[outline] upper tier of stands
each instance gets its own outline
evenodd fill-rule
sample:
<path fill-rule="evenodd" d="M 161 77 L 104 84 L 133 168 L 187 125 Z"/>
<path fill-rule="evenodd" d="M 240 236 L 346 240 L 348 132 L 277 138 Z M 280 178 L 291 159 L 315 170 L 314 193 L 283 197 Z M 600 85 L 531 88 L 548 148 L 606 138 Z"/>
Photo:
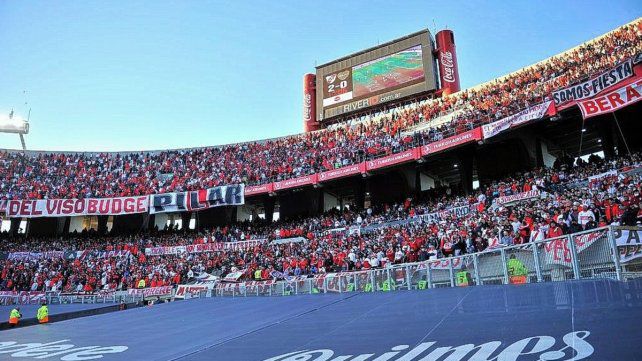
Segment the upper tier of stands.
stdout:
<path fill-rule="evenodd" d="M 293 178 L 361 162 L 366 159 L 387 155 L 438 140 L 509 115 L 545 100 L 552 91 L 581 81 L 642 51 L 642 20 L 638 19 L 589 42 L 546 60 L 486 84 L 445 97 L 389 110 L 383 114 L 355 122 L 347 122 L 316 132 L 262 141 L 205 148 L 132 153 L 57 153 L 0 151 L 0 199 L 84 198 L 137 195 L 202 189 L 224 184 L 241 183 L 255 185 Z M 456 111 L 455 116 L 442 117 Z"/>

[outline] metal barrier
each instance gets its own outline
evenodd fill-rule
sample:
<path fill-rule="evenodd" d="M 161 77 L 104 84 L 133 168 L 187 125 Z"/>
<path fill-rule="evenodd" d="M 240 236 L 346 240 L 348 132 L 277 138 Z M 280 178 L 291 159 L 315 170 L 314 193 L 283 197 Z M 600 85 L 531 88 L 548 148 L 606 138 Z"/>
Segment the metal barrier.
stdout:
<path fill-rule="evenodd" d="M 128 303 L 135 303 L 143 300 L 143 296 L 130 295 L 126 292 L 122 293 L 115 293 L 100 295 L 101 294 L 91 295 L 63 295 L 56 293 L 46 293 L 46 299 L 48 304 L 105 304 Z"/>
<path fill-rule="evenodd" d="M 57 292 L 35 292 L 24 291 L 18 292 L 14 295 L 2 295 L 0 298 L 0 304 L 5 305 L 23 305 L 30 304 L 37 305 L 44 301 L 48 304 L 58 305 L 71 304 L 104 304 L 127 303 L 135 303 L 143 300 L 143 296 L 130 295 L 126 292 L 119 292 L 107 294 L 89 294 L 85 295 L 77 294 L 61 294 Z"/>
<path fill-rule="evenodd" d="M 624 280 L 642 276 L 642 262 L 627 263 L 625 273 L 620 262 L 620 256 L 632 257 L 628 250 L 621 255 L 618 246 L 633 247 L 637 258 L 642 261 L 642 253 L 638 252 L 642 245 L 642 228 L 633 228 L 636 234 L 634 243 L 621 239 L 624 227 L 603 227 L 595 229 L 536 242 L 499 248 L 476 253 L 422 262 L 393 265 L 384 268 L 361 271 L 323 274 L 312 278 L 293 277 L 287 281 L 255 281 L 219 284 L 214 288 L 189 297 L 214 297 L 285 296 L 307 294 L 355 292 L 389 292 L 399 290 L 424 290 L 434 288 L 480 285 L 534 283 L 562 281 L 576 279 L 605 278 Z M 62 295 L 58 293 L 48 292 L 43 296 L 49 304 L 67 304 L 78 303 L 85 304 L 129 303 L 142 301 L 144 296 L 130 295 L 126 290 L 102 295 Z M 2 296 L 10 303 L 39 303 L 43 294 L 37 297 L 29 297 L 29 291 L 13 296 Z"/>
<path fill-rule="evenodd" d="M 398 290 L 423 290 L 432 288 L 483 285 L 536 283 L 595 278 L 609 278 L 617 280 L 624 280 L 641 275 L 640 271 L 623 273 L 613 227 L 603 227 L 595 229 L 536 242 L 493 249 L 482 252 L 422 262 L 393 265 L 389 265 L 385 268 L 362 271 L 323 274 L 313 278 L 294 278 L 289 281 L 250 282 L 234 284 L 219 284 L 212 292 L 202 293 L 201 297 L 216 296 L 285 296 L 305 294 L 355 292 L 388 292 Z"/>

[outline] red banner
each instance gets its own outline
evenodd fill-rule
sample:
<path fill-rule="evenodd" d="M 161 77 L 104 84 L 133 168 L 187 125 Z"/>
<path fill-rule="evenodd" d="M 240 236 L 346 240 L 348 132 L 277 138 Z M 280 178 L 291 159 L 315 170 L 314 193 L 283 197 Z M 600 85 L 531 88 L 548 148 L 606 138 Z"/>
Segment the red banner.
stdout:
<path fill-rule="evenodd" d="M 464 144 L 471 142 L 478 141 L 482 139 L 482 132 L 481 127 L 478 127 L 460 134 L 455 135 L 429 144 L 421 147 L 421 155 L 426 156 L 430 154 L 439 152 Z"/>
<path fill-rule="evenodd" d="M 334 179 L 341 178 L 365 172 L 365 163 L 356 164 L 335 169 L 320 173 L 318 179 L 319 182 L 326 181 Z"/>
<path fill-rule="evenodd" d="M 638 78 L 634 82 L 620 87 L 612 92 L 586 100 L 580 101 L 578 104 L 582 112 L 583 118 L 585 119 L 602 114 L 611 113 L 635 103 L 642 99 L 642 78 Z"/>
<path fill-rule="evenodd" d="M 103 198 L 99 199 L 58 199 L 36 200 L 9 200 L 7 207 L 7 216 L 12 217 L 58 217 L 73 216 L 96 215 L 117 215 L 143 213 L 148 212 L 149 200 L 149 196 L 137 196 L 135 197 Z"/>
<path fill-rule="evenodd" d="M 246 186 L 245 189 L 245 196 L 257 195 L 262 194 L 268 194 L 273 192 L 274 190 L 273 183 L 268 183 L 270 184 L 266 184 L 255 186 Z"/>
<path fill-rule="evenodd" d="M 307 185 L 316 184 L 318 181 L 318 174 L 309 175 L 292 179 L 290 179 L 273 183 L 274 190 L 279 190 L 291 188 L 295 188 Z"/>
<path fill-rule="evenodd" d="M 415 148 L 403 152 L 380 158 L 372 160 L 366 161 L 366 169 L 369 171 L 373 170 L 387 167 L 402 163 L 404 163 L 419 159 L 420 155 L 420 148 Z"/>
<path fill-rule="evenodd" d="M 7 202 L 9 201 L 5 200 L 0 200 L 0 213 L 4 213 L 6 212 Z"/>

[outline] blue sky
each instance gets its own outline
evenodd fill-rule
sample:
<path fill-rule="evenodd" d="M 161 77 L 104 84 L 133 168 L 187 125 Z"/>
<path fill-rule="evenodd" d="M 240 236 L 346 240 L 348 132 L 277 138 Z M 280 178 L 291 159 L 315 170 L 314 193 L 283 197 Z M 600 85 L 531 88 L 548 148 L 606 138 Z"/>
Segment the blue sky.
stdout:
<path fill-rule="evenodd" d="M 0 112 L 13 108 L 23 116 L 32 107 L 31 131 L 26 140 L 29 149 L 62 150 L 141 150 L 213 145 L 268 138 L 302 132 L 302 75 L 314 71 L 314 66 L 427 27 L 432 31 L 448 28 L 455 32 L 462 87 L 469 87 L 526 66 L 597 36 L 642 15 L 642 1 L 336 1 L 109 1 L 30 1 L 0 0 Z M 17 135 L 0 134 L 0 148 L 20 148 Z"/>

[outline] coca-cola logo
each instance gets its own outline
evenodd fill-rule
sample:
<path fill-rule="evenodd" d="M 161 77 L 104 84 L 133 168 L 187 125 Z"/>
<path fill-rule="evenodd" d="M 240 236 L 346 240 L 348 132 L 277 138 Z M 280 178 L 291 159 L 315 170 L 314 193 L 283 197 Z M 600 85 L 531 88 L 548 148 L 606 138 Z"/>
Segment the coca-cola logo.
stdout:
<path fill-rule="evenodd" d="M 449 51 L 441 51 L 440 54 L 440 62 L 442 66 L 442 79 L 446 82 L 451 83 L 455 83 L 455 76 L 454 61 L 452 53 Z"/>
<path fill-rule="evenodd" d="M 562 336 L 562 343 L 555 350 L 554 346 L 558 343 L 555 337 L 547 336 L 535 336 L 519 340 L 502 348 L 502 341 L 492 341 L 479 345 L 467 344 L 459 346 L 439 346 L 433 347 L 438 342 L 424 342 L 412 347 L 408 345 L 399 345 L 394 347 L 379 358 L 387 360 L 417 360 L 422 356 L 426 356 L 420 360 L 438 360 L 444 355 L 449 354 L 446 360 L 453 361 L 488 360 L 517 361 L 528 359 L 533 359 L 534 355 L 539 355 L 539 360 L 557 361 L 568 360 L 581 360 L 590 357 L 594 352 L 593 346 L 586 341 L 591 332 L 588 331 L 575 331 Z M 319 349 L 315 350 L 304 350 L 293 352 L 270 358 L 263 361 L 321 361 L 354 359 L 365 360 L 376 355 L 369 353 L 352 356 L 335 355 L 335 351 L 328 349 Z"/>
<path fill-rule="evenodd" d="M 454 66 L 452 53 L 449 51 L 442 51 L 440 55 L 440 59 L 443 65 L 447 67 L 452 67 Z"/>
<path fill-rule="evenodd" d="M 444 68 L 443 76 L 443 80 L 449 83 L 454 83 L 455 81 L 455 77 L 453 68 Z"/>
<path fill-rule="evenodd" d="M 308 121 L 311 120 L 311 115 L 312 117 L 311 110 L 311 104 L 312 106 L 311 96 L 309 93 L 305 93 L 307 94 L 304 94 L 304 120 Z"/>

